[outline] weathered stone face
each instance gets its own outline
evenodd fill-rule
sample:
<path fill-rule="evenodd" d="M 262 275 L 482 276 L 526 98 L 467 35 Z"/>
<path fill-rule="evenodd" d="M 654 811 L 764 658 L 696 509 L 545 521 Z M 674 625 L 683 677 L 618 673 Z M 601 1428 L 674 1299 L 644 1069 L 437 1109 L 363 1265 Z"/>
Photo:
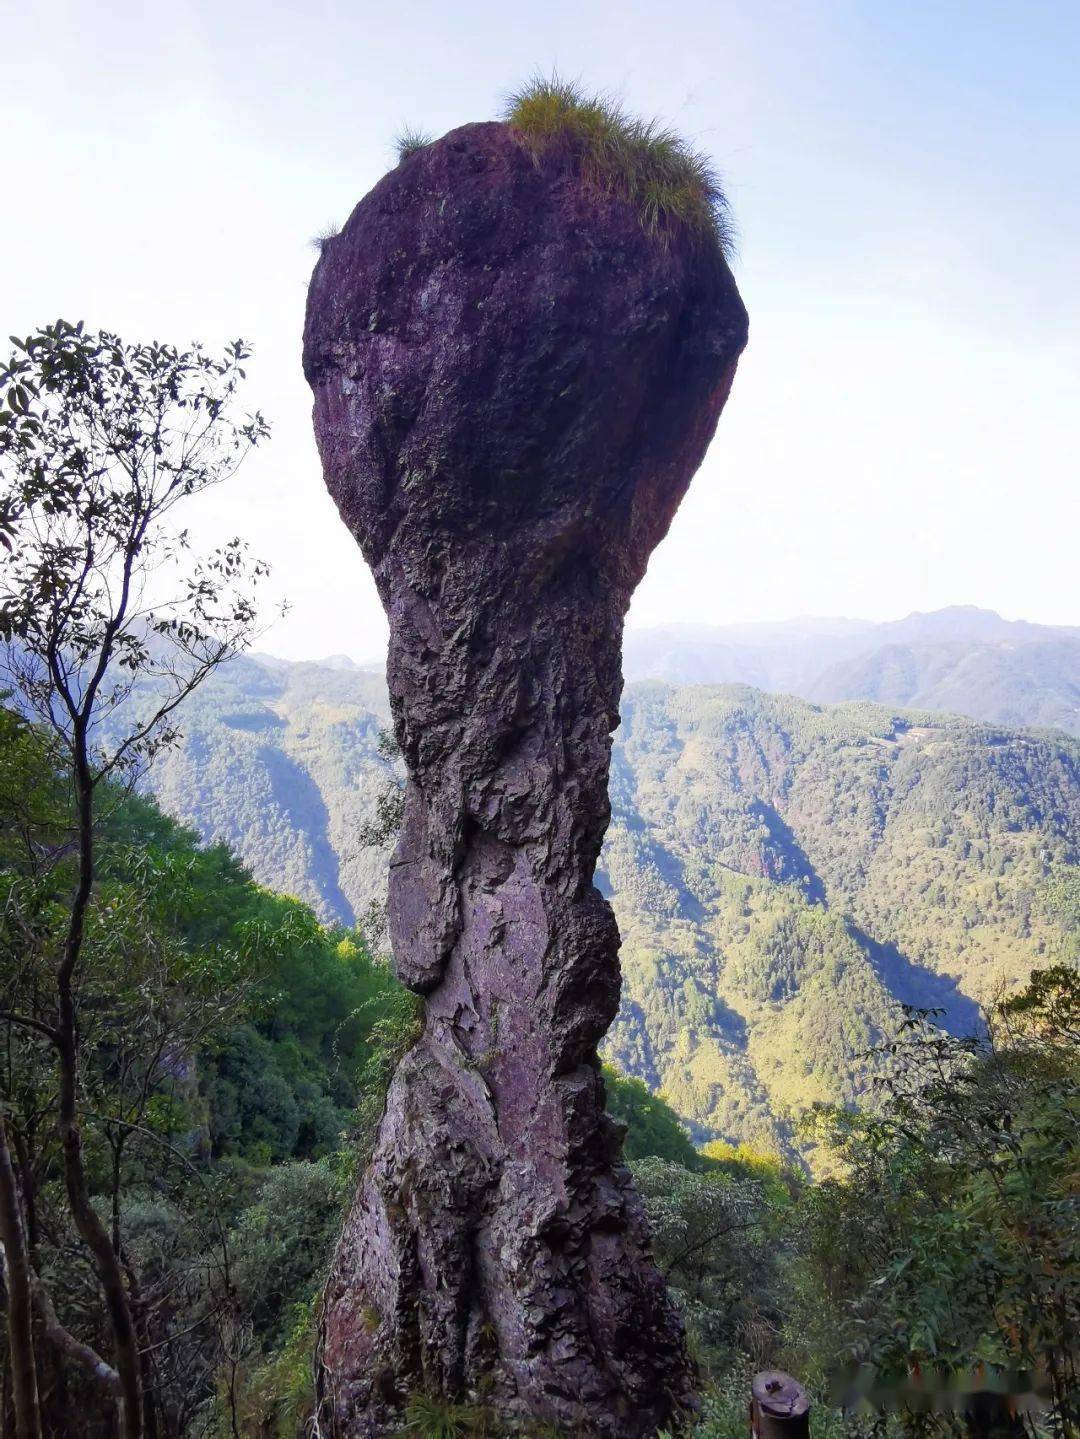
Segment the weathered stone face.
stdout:
<path fill-rule="evenodd" d="M 467 125 L 400 164 L 360 204 L 318 263 L 309 296 L 304 358 L 327 485 L 373 570 L 391 625 L 388 685 L 409 777 L 402 835 L 390 867 L 390 929 L 399 977 L 427 997 L 424 1034 L 395 1075 L 374 1155 L 338 1249 L 327 1297 L 322 1352 L 324 1406 L 343 1434 L 381 1433 L 411 1389 L 485 1393 L 506 1417 L 541 1417 L 611 1436 L 651 1433 L 693 1389 L 680 1326 L 649 1256 L 640 1205 L 618 1160 L 619 1136 L 605 1114 L 595 1048 L 618 1008 L 617 927 L 591 879 L 608 818 L 607 769 L 621 683 L 621 629 L 628 602 L 712 435 L 746 337 L 746 316 L 729 272 L 713 246 L 680 233 L 648 234 L 631 204 L 587 189 L 559 149 L 535 159 L 505 125 Z"/>

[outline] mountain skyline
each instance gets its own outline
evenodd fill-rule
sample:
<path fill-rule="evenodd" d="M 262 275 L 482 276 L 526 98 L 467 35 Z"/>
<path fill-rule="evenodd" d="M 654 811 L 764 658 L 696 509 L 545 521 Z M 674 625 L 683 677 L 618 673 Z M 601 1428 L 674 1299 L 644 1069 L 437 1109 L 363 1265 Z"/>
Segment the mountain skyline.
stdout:
<path fill-rule="evenodd" d="M 952 638 L 1000 638 L 1007 634 L 1016 637 L 1047 633 L 1080 639 L 1080 625 L 1059 624 L 1022 618 L 1009 619 L 992 608 L 973 604 L 957 603 L 929 610 L 914 609 L 893 620 L 874 620 L 856 616 L 834 615 L 794 614 L 786 618 L 723 622 L 697 619 L 683 619 L 657 624 L 635 624 L 631 618 L 624 633 L 628 636 L 678 635 L 693 638 L 716 636 L 767 643 L 814 635 L 824 638 L 850 638 L 876 631 L 906 638 L 925 621 L 925 633 L 935 629 Z M 383 662 L 376 654 L 339 652 L 307 655 L 299 661 L 327 665 L 338 663 L 366 669 Z M 293 663 L 297 658 L 271 649 L 253 651 L 260 659 Z"/>
<path fill-rule="evenodd" d="M 928 612 L 914 611 L 899 620 L 880 622 L 841 617 L 796 617 L 790 620 L 721 625 L 688 622 L 626 630 L 623 663 L 626 682 L 649 679 L 684 684 L 747 684 L 770 693 L 791 694 L 822 703 L 860 700 L 963 715 L 990 723 L 1058 729 L 1080 735 L 1080 626 L 1045 625 L 1024 619 L 1009 621 L 994 611 L 966 604 Z M 374 657 L 361 661 L 339 654 L 307 661 L 324 667 L 382 674 L 384 661 Z M 268 665 L 295 663 L 280 656 L 258 655 Z"/>

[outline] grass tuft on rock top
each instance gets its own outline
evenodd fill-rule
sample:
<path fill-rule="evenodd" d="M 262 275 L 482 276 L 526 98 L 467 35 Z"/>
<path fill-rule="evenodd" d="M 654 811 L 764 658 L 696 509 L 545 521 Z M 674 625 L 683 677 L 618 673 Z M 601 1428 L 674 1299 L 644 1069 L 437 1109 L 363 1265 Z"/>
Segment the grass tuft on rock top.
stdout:
<path fill-rule="evenodd" d="M 604 190 L 621 195 L 638 206 L 644 227 L 652 231 L 678 224 L 712 240 L 725 256 L 731 253 L 734 239 L 729 207 L 710 159 L 666 126 L 629 115 L 620 105 L 606 97 L 587 93 L 577 83 L 555 76 L 534 78 L 508 99 L 503 118 L 536 154 L 558 141 L 569 142 L 577 154 L 583 176 Z"/>
<path fill-rule="evenodd" d="M 332 240 L 336 238 L 340 230 L 340 226 L 330 225 L 325 227 L 311 238 L 310 245 L 320 253 L 323 253 Z"/>
<path fill-rule="evenodd" d="M 423 149 L 432 142 L 433 136 L 426 132 L 406 126 L 394 139 L 394 145 L 398 158 L 399 163 L 409 158 Z"/>

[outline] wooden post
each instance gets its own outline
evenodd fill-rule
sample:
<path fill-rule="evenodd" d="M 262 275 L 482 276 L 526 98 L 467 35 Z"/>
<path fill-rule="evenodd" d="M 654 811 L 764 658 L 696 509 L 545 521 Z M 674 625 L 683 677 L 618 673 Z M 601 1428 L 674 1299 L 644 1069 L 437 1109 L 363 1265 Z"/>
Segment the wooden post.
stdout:
<path fill-rule="evenodd" d="M 755 1374 L 751 1386 L 750 1425 L 753 1439 L 808 1439 L 810 1402 L 805 1390 L 793 1377 L 781 1371 L 768 1370 Z"/>

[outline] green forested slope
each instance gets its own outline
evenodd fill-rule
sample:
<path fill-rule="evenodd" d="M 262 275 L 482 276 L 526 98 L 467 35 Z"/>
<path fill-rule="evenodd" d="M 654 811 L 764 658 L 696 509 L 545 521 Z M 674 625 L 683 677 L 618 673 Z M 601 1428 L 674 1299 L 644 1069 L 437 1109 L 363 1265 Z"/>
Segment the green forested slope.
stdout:
<path fill-rule="evenodd" d="M 171 815 L 239 854 L 262 884 L 305 900 L 328 922 L 351 923 L 381 886 L 386 859 L 358 843 L 359 826 L 372 815 L 385 781 L 385 763 L 377 749 L 379 731 L 390 722 L 383 677 L 350 667 L 282 663 L 247 657 L 234 660 L 191 698 L 184 711 L 184 744 L 159 758 L 148 778 L 157 799 Z"/>
<path fill-rule="evenodd" d="M 757 1139 L 790 1139 L 788 1116 L 815 1100 L 857 1097 L 870 1077 L 861 1055 L 893 1027 L 898 1003 L 943 1006 L 950 1028 L 968 1029 L 997 988 L 1076 948 L 1059 895 L 1075 880 L 1080 818 L 1079 746 L 1060 737 L 994 730 L 939 716 L 897 715 L 862 703 L 824 708 L 739 687 L 685 688 L 645 684 L 628 691 L 613 760 L 613 822 L 602 865 L 623 933 L 624 1005 L 609 1044 L 621 1068 L 646 1076 L 701 1131 Z"/>
<path fill-rule="evenodd" d="M 793 1116 L 814 1099 L 852 1099 L 867 1087 L 870 1065 L 859 1057 L 892 1028 L 899 1002 L 944 1006 L 950 1027 L 968 1029 L 997 988 L 1077 945 L 1066 901 L 1080 845 L 1080 745 L 1062 734 L 1001 730 L 946 716 L 893 711 L 862 703 L 820 706 L 739 686 L 674 686 L 644 681 L 627 688 L 612 764 L 613 820 L 598 879 L 615 905 L 623 935 L 624 1004 L 607 1046 L 614 1063 L 663 1092 L 699 1136 L 793 1143 Z M 381 677 L 355 668 L 246 659 L 206 686 L 186 712 L 184 745 L 159 761 L 151 778 L 163 806 L 206 836 L 230 842 L 261 882 L 309 901 L 325 920 L 352 921 L 379 891 L 387 857 L 358 842 L 388 776 L 376 739 L 388 716 Z"/>

